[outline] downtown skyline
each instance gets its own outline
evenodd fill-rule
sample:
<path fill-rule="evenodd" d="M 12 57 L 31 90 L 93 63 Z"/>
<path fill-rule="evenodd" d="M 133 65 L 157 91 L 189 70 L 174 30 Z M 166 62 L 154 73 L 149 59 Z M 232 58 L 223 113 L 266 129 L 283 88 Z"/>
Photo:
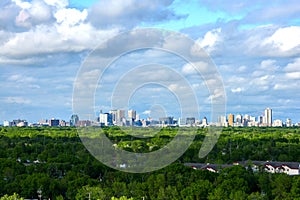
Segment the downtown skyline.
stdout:
<path fill-rule="evenodd" d="M 273 110 L 270 108 L 266 108 L 263 115 L 256 116 L 252 116 L 248 114 L 232 113 L 228 113 L 225 115 L 218 116 L 216 121 L 212 121 L 206 116 L 188 116 L 184 117 L 159 115 L 159 113 L 153 113 L 152 116 L 150 111 L 146 117 L 142 117 L 137 111 L 132 109 L 128 110 L 116 109 L 105 112 L 101 110 L 94 116 L 88 116 L 81 118 L 76 114 L 72 114 L 69 119 L 50 118 L 50 119 L 45 118 L 34 121 L 28 121 L 24 119 L 4 120 L 0 126 L 17 126 L 21 127 L 32 126 L 103 126 L 144 126 L 142 127 L 167 125 L 176 126 L 198 126 L 202 127 L 211 126 L 236 127 L 282 127 L 286 126 L 287 127 L 300 126 L 300 121 L 296 122 L 289 118 L 283 119 L 273 117 Z"/>
<path fill-rule="evenodd" d="M 300 83 L 300 22 L 298 17 L 300 10 L 299 2 L 295 0 L 277 1 L 272 3 L 257 1 L 247 2 L 236 0 L 229 4 L 225 1 L 219 1 L 211 2 L 206 0 L 196 1 L 149 1 L 143 3 L 139 1 L 114 1 L 42 0 L 3 0 L 0 4 L 3 14 L 0 18 L 0 82 L 2 90 L 0 97 L 0 124 L 5 120 L 25 119 L 31 122 L 46 118 L 69 119 L 73 113 L 72 106 L 73 85 L 78 71 L 86 58 L 92 50 L 102 42 L 125 31 L 133 29 L 147 27 L 162 28 L 180 32 L 197 41 L 210 56 L 222 77 L 227 99 L 226 107 L 227 112 L 260 116 L 266 107 L 271 107 L 273 111 L 273 118 L 285 121 L 288 117 L 295 123 L 300 121 L 300 95 L 298 87 Z M 129 108 L 134 108 L 144 119 L 151 109 L 152 103 L 162 104 L 168 116 L 178 116 L 177 104 L 171 104 L 177 100 L 171 95 L 161 96 L 168 93 L 168 89 L 177 88 L 175 83 L 171 88 L 161 88 L 154 86 L 147 87 L 133 95 L 133 101 L 129 102 Z M 154 58 L 157 63 L 168 65 L 187 77 L 192 77 L 193 70 L 190 66 L 171 57 L 163 55 Z M 110 87 L 99 85 L 96 96 L 95 110 L 111 110 L 110 99 L 102 98 L 102 92 L 112 91 Z M 149 51 L 129 56 L 118 62 L 125 68 L 133 64 L 143 55 L 145 64 L 152 61 L 154 53 Z M 200 115 L 209 117 L 210 113 L 209 99 L 210 95 L 206 91 L 198 98 Z M 205 83 L 199 81 L 192 84 L 194 91 L 204 91 Z M 111 83 L 117 83 L 113 76 L 115 72 L 111 70 L 107 75 Z M 133 78 L 136 83 L 142 82 L 137 76 Z M 165 102 L 160 101 L 165 98 Z"/>

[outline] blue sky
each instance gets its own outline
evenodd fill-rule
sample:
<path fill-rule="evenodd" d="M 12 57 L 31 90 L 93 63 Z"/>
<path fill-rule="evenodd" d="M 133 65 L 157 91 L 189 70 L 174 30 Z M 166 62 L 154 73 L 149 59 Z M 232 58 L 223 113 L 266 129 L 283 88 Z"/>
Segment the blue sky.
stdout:
<path fill-rule="evenodd" d="M 255 116 L 261 115 L 266 107 L 272 107 L 275 119 L 282 119 L 291 118 L 293 122 L 300 122 L 300 95 L 299 91 L 300 79 L 300 4 L 295 0 L 284 1 L 280 0 L 269 2 L 259 0 L 249 1 L 236 0 L 230 1 L 218 0 L 214 1 L 204 0 L 193 1 L 165 0 L 142 1 L 134 0 L 99 1 L 93 0 L 84 1 L 76 0 L 2 0 L 0 4 L 1 13 L 0 20 L 0 83 L 2 89 L 0 95 L 0 124 L 5 120 L 26 119 L 30 122 L 35 122 L 40 119 L 49 118 L 69 119 L 72 113 L 72 101 L 73 85 L 81 65 L 93 49 L 106 40 L 123 32 L 142 27 L 156 27 L 180 32 L 195 40 L 208 53 L 222 75 L 227 97 L 227 113 L 234 113 L 249 114 Z M 137 109 L 139 113 L 148 113 L 151 108 L 151 99 L 143 102 L 145 98 L 151 96 L 148 89 L 138 91 L 133 97 L 131 107 Z M 186 73 L 189 68 L 170 57 L 160 55 L 155 61 L 178 68 L 180 73 Z M 106 95 L 99 86 L 97 92 L 96 109 L 107 111 L 110 107 L 110 99 L 101 98 Z M 200 111 L 200 118 L 209 114 L 209 106 L 207 102 L 208 94 L 204 92 L 203 99 L 199 97 Z M 123 68 L 136 62 L 135 54 L 122 61 Z M 164 104 L 166 113 L 176 115 L 168 102 L 168 97 L 164 97 L 168 103 Z M 114 81 L 114 73 L 106 75 Z M 159 95 L 158 90 L 152 90 L 153 94 Z M 171 94 L 169 101 L 173 99 Z M 137 83 L 142 80 L 136 79 Z M 200 80 L 198 85 L 202 84 Z"/>

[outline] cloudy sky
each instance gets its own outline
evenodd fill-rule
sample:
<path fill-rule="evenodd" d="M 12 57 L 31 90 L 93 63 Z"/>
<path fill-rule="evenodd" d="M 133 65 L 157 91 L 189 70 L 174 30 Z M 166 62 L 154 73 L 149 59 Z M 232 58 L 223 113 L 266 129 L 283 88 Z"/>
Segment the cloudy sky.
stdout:
<path fill-rule="evenodd" d="M 41 119 L 50 118 L 69 119 L 72 113 L 73 86 L 79 70 L 86 59 L 95 48 L 106 40 L 126 31 L 134 29 L 151 27 L 165 29 L 179 32 L 195 40 L 210 56 L 222 76 L 227 98 L 227 113 L 238 113 L 256 116 L 262 115 L 265 108 L 269 107 L 273 109 L 274 119 L 282 119 L 291 118 L 293 122 L 300 122 L 300 94 L 299 90 L 300 80 L 300 5 L 297 0 L 284 1 L 280 0 L 269 2 L 258 0 L 251 1 L 234 0 L 229 2 L 222 0 L 211 1 L 205 0 L 188 0 L 184 1 L 170 0 L 154 0 L 150 1 L 128 0 L 102 1 L 92 0 L 0 0 L 0 82 L 1 86 L 0 101 L 0 124 L 5 120 L 26 119 L 30 122 L 35 122 Z M 159 104 L 173 105 L 174 96 L 159 98 L 161 93 L 170 93 L 170 88 L 156 88 L 148 84 L 144 89 L 137 90 L 132 96 L 133 101 L 129 107 L 137 109 L 139 113 L 149 114 L 149 110 Z M 186 75 L 191 69 L 187 64 L 171 56 L 161 53 L 155 63 L 177 67 L 179 72 Z M 100 81 L 96 96 L 96 109 L 107 111 L 111 106 L 109 99 L 105 99 L 100 87 L 105 85 Z M 115 65 L 121 62 L 121 66 L 142 65 L 136 61 L 142 57 L 134 53 L 121 58 Z M 206 98 L 198 98 L 201 118 L 209 113 Z M 114 65 L 107 72 L 106 77 L 111 81 L 115 80 Z M 140 99 L 151 99 L 155 97 L 154 93 L 159 100 L 166 99 L 166 101 L 151 102 L 140 102 Z M 141 55 L 155 54 L 155 52 L 141 51 Z M 201 83 L 192 82 L 192 87 L 197 88 Z M 165 113 L 174 114 L 166 106 Z M 142 63 L 147 63 L 152 56 L 148 56 Z M 121 43 L 115 46 L 125 45 Z M 139 83 L 138 77 L 135 81 Z"/>

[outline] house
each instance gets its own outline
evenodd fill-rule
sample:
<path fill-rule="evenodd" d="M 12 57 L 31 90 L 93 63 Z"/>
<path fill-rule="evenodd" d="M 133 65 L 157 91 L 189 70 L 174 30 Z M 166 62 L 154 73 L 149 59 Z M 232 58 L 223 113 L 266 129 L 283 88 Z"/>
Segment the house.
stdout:
<path fill-rule="evenodd" d="M 186 163 L 183 165 L 191 167 L 194 169 L 206 170 L 212 172 L 217 173 L 221 170 L 225 168 L 233 166 L 234 165 L 226 164 L 214 164 L 206 163 L 208 164 L 202 163 Z"/>
<path fill-rule="evenodd" d="M 300 175 L 300 163 L 296 162 L 272 162 L 266 161 L 263 166 L 265 171 L 272 173 L 285 173 L 289 175 Z"/>
<path fill-rule="evenodd" d="M 183 165 L 191 167 L 194 169 L 197 169 L 206 170 L 217 173 L 222 169 L 236 165 L 240 165 L 246 168 L 251 167 L 252 171 L 254 172 L 263 171 L 271 173 L 285 173 L 288 175 L 300 175 L 300 163 L 298 162 L 284 162 L 264 161 L 243 161 L 239 162 L 235 162 L 232 164 L 214 164 L 206 163 L 208 164 L 202 163 L 186 163 Z"/>

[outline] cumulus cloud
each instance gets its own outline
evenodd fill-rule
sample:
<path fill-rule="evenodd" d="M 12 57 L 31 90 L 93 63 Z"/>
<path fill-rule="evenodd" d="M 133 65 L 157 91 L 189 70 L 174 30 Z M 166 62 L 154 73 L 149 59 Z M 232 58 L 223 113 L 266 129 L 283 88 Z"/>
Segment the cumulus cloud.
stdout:
<path fill-rule="evenodd" d="M 206 50 L 210 52 L 210 51 L 214 50 L 214 48 L 217 42 L 221 42 L 222 41 L 221 36 L 221 28 L 217 28 L 219 29 L 214 29 L 210 31 L 208 31 L 205 35 L 203 39 L 198 39 L 199 42 L 201 47 L 206 49 Z"/>
<path fill-rule="evenodd" d="M 36 25 L 46 23 L 50 23 L 51 20 L 53 20 L 53 15 L 51 7 L 44 2 L 45 1 L 35 0 L 30 3 L 28 2 L 23 2 L 20 0 L 16 0 L 15 3 L 22 9 L 19 13 L 15 20 L 17 26 L 28 28 L 29 28 Z"/>
<path fill-rule="evenodd" d="M 71 8 L 67 8 L 69 9 L 63 8 L 65 9 L 61 9 L 56 12 L 55 15 L 54 15 L 58 23 L 63 23 L 64 25 L 68 25 L 73 26 L 79 23 L 84 21 L 87 17 L 88 14 L 86 9 L 85 9 L 82 11 L 76 10 L 78 9 Z"/>
<path fill-rule="evenodd" d="M 298 58 L 294 60 L 294 62 L 288 64 L 284 69 L 286 72 L 300 72 L 300 58 Z"/>
<path fill-rule="evenodd" d="M 69 5 L 69 1 L 67 0 L 45 0 L 43 1 L 49 5 L 56 7 L 57 9 L 61 9 L 67 7 Z"/>
<path fill-rule="evenodd" d="M 128 0 L 117 0 L 113 1 L 106 0 L 97 2 L 90 10 L 89 15 L 89 19 L 92 23 L 94 25 L 98 27 L 109 27 L 114 26 L 133 27 L 142 23 L 150 23 L 158 21 L 175 20 L 184 17 L 177 14 L 172 10 L 167 7 L 172 4 L 173 0 L 162 0 L 164 1 L 157 0 L 150 1 Z"/>
<path fill-rule="evenodd" d="M 270 45 L 274 46 L 273 47 L 278 49 L 283 52 L 288 51 L 294 50 L 296 47 L 300 48 L 300 27 L 298 26 L 291 26 L 289 27 L 279 28 L 273 35 L 267 38 L 263 41 L 263 44 Z"/>
<path fill-rule="evenodd" d="M 112 35 L 115 35 L 119 30 L 115 29 L 103 31 L 99 31 L 95 29 L 91 26 L 87 24 L 81 24 L 72 27 L 60 26 L 39 26 L 34 29 L 30 31 L 26 32 L 17 33 L 12 36 L 1 46 L 0 55 L 8 57 L 18 57 L 33 56 L 38 54 L 42 55 L 48 53 L 74 52 L 78 52 L 86 50 L 91 50 L 99 43 Z"/>

